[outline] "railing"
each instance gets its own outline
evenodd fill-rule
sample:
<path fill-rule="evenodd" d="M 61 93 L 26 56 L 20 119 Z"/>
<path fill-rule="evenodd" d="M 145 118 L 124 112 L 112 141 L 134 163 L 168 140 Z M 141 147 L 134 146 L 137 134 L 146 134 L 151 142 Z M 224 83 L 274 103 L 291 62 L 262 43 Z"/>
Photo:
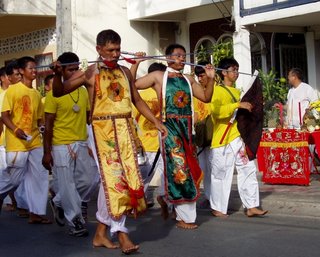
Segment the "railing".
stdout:
<path fill-rule="evenodd" d="M 306 4 L 317 2 L 320 2 L 317 0 L 272 0 L 267 1 L 265 0 L 261 2 L 265 2 L 258 5 L 257 4 L 258 1 L 252 1 L 240 0 L 240 16 L 242 17 L 255 14 L 267 12 L 281 9 L 293 7 Z M 251 2 L 253 4 L 250 6 Z"/>

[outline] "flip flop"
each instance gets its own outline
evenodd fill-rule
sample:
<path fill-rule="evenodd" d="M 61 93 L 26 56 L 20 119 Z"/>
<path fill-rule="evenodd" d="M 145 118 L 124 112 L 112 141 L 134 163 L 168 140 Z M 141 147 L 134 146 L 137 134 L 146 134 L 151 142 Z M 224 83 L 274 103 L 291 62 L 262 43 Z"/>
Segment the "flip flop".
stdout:
<path fill-rule="evenodd" d="M 52 224 L 52 221 L 46 218 L 42 218 L 40 219 L 29 220 L 28 223 L 29 224 Z"/>

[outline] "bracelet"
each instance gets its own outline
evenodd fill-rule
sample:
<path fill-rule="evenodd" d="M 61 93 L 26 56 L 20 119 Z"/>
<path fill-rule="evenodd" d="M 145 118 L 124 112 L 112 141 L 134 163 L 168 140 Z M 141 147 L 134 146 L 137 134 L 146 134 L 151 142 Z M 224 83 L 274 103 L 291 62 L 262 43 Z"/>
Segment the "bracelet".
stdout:
<path fill-rule="evenodd" d="M 17 127 L 16 127 L 13 132 L 14 132 L 15 135 L 16 133 L 19 128 Z"/>

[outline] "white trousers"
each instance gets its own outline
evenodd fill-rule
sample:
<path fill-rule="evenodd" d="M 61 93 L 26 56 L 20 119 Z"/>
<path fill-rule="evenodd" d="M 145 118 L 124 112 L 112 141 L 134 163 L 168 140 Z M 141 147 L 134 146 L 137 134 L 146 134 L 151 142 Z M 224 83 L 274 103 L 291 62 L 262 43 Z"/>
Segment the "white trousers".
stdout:
<path fill-rule="evenodd" d="M 28 206 L 26 200 L 26 196 L 25 191 L 24 180 L 18 187 L 14 193 L 14 196 L 17 203 L 17 207 L 19 208 L 28 209 Z M 6 153 L 5 148 L 4 146 L 0 146 L 0 173 L 4 172 L 7 166 L 6 161 Z M 7 204 L 12 204 L 12 202 L 9 196 L 8 196 L 4 199 L 4 203 Z"/>
<path fill-rule="evenodd" d="M 245 208 L 259 207 L 259 188 L 256 173 L 256 167 L 254 161 L 249 161 L 245 153 L 244 146 L 242 139 L 238 137 L 226 146 L 210 149 L 209 160 L 211 168 L 211 180 L 210 203 L 211 208 L 226 214 L 227 212 L 232 183 L 234 168 L 236 168 L 237 174 L 237 184 L 239 193 L 242 203 Z"/>
<path fill-rule="evenodd" d="M 110 227 L 110 233 L 112 237 L 116 232 L 121 232 L 128 233 L 128 229 L 125 227 L 126 215 L 122 215 L 122 216 L 119 220 L 115 220 L 110 217 L 108 211 L 105 198 L 104 189 L 101 182 L 97 202 L 98 211 L 97 209 L 96 217 L 99 222 L 104 224 Z"/>
<path fill-rule="evenodd" d="M 110 233 L 112 237 L 116 232 L 121 232 L 128 233 L 128 229 L 125 227 L 126 215 L 122 215 L 122 216 L 119 220 L 115 220 L 110 217 L 107 206 L 105 197 L 104 190 L 102 183 L 100 183 L 100 185 L 97 202 L 97 208 L 96 217 L 99 222 L 105 224 L 105 225 L 110 227 Z M 99 163 L 98 161 L 96 148 L 94 142 L 93 132 L 91 126 L 87 126 L 88 132 L 88 142 L 89 146 L 92 150 L 98 169 L 99 171 Z"/>
<path fill-rule="evenodd" d="M 209 160 L 210 156 L 210 147 L 205 147 L 204 149 L 200 148 L 201 149 L 197 151 L 199 152 L 200 150 L 201 152 L 198 156 L 199 165 L 201 169 L 204 173 L 203 185 L 204 189 L 204 193 L 207 200 L 211 199 L 210 198 L 210 194 L 211 178 L 211 168 Z"/>
<path fill-rule="evenodd" d="M 80 217 L 84 223 L 81 210 L 81 202 L 89 200 L 92 193 L 98 185 L 97 175 L 98 171 L 94 160 L 89 156 L 87 144 L 86 142 L 76 142 L 69 145 L 56 145 L 52 147 L 53 163 L 54 161 L 53 172 L 53 180 L 55 184 L 54 187 L 57 190 L 56 195 L 53 200 L 57 206 L 61 206 L 64 210 L 65 217 L 70 226 L 74 226 L 72 220 L 76 217 Z"/>
<path fill-rule="evenodd" d="M 194 223 L 196 219 L 197 215 L 196 210 L 196 202 L 189 202 L 191 203 L 175 204 L 174 203 L 174 207 L 176 212 L 177 217 L 176 218 L 177 221 L 183 221 L 186 223 Z"/>
<path fill-rule="evenodd" d="M 6 155 L 7 168 L 0 174 L 0 197 L 3 199 L 10 191 L 14 191 L 22 183 L 24 183 L 25 191 L 25 198 L 30 212 L 35 214 L 42 215 L 46 215 L 46 210 L 48 194 L 48 171 L 43 167 L 42 162 L 43 151 L 42 146 L 26 152 L 7 152 Z"/>

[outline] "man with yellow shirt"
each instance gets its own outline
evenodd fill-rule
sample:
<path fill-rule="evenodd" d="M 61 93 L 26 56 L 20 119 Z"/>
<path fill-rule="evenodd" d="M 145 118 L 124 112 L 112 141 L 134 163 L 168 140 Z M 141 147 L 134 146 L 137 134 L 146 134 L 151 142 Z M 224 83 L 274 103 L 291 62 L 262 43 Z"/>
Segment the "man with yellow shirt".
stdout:
<path fill-rule="evenodd" d="M 32 83 L 36 76 L 36 64 L 34 58 L 26 56 L 19 59 L 18 62 L 19 72 L 22 76 L 21 81 L 8 88 L 4 97 L 2 109 L 2 119 L 7 128 L 5 136 L 6 142 L 6 153 L 7 167 L 5 172 L 2 172 L 0 180 L 0 206 L 2 205 L 2 201 L 7 194 L 15 190 L 23 181 L 25 186 L 25 191 L 28 207 L 30 213 L 28 222 L 31 224 L 49 224 L 52 222 L 44 217 L 46 212 L 48 189 L 48 172 L 41 164 L 41 158 L 43 151 L 40 138 L 39 127 L 42 116 L 41 107 L 41 97 L 39 92 L 32 87 Z"/>
<path fill-rule="evenodd" d="M 268 212 L 257 208 L 259 205 L 259 189 L 256 174 L 256 167 L 254 161 L 250 161 L 245 151 L 244 144 L 237 127 L 237 121 L 233 122 L 223 141 L 221 140 L 230 120 L 237 108 L 245 109 L 251 112 L 253 106 L 248 102 L 240 102 L 240 90 L 234 87 L 234 85 L 238 77 L 239 64 L 235 59 L 229 58 L 224 58 L 219 63 L 219 68 L 223 70 L 219 72 L 222 82 L 220 85 L 215 87 L 215 91 L 211 103 L 211 110 L 214 123 L 214 127 L 213 136 L 209 158 L 211 169 L 211 181 L 210 204 L 212 211 L 212 215 L 218 217 L 227 217 L 227 210 L 234 170 L 236 166 L 237 174 L 237 181 L 239 194 L 243 205 L 247 209 L 246 213 L 248 217 L 264 215 Z"/>
<path fill-rule="evenodd" d="M 25 218 L 29 216 L 29 214 L 26 196 L 24 183 L 21 183 L 15 192 L 11 192 L 4 202 L 7 204 L 7 210 L 13 211 L 17 209 L 18 213 L 17 216 L 20 217 Z M 1 86 L 0 101 L 0 109 L 1 111 L 4 96 L 6 91 L 11 84 L 15 84 L 21 80 L 21 75 L 20 75 L 16 60 L 12 60 L 8 65 L 0 69 Z M 0 167 L 1 172 L 7 167 L 6 162 L 5 139 L 5 128 L 2 124 L 4 124 L 0 118 L 0 128 L 4 130 L 3 131 L 0 137 Z"/>
<path fill-rule="evenodd" d="M 95 163 L 94 159 L 89 156 L 87 140 L 87 123 L 90 109 L 88 93 L 85 87 L 80 87 L 64 96 L 57 98 L 52 96 L 52 91 L 48 92 L 45 102 L 45 124 L 43 165 L 48 169 L 52 169 L 54 179 L 57 183 L 54 187 L 57 191 L 53 199 L 54 205 L 61 207 L 64 211 L 64 215 L 70 227 L 69 232 L 70 235 L 79 237 L 88 235 L 88 230 L 84 227 L 85 221 L 82 215 L 81 205 L 82 199 L 86 193 L 92 189 L 94 175 L 98 173 Z M 79 64 L 63 65 L 62 74 L 55 74 L 56 78 L 67 80 L 79 69 Z M 71 52 L 66 52 L 58 57 L 58 61 L 63 64 L 80 62 L 78 56 Z M 62 226 L 63 222 L 55 217 L 58 224 Z M 99 185 L 96 181 L 95 186 Z"/>

